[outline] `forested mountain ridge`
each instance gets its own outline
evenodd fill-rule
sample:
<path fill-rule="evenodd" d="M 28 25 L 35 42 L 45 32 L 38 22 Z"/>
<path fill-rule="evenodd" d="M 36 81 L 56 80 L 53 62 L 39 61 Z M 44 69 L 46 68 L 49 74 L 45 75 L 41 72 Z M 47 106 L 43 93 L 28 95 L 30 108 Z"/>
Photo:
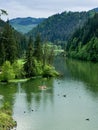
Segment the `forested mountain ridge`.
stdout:
<path fill-rule="evenodd" d="M 30 36 L 30 35 L 34 37 L 37 33 L 41 33 L 40 34 L 43 40 L 47 40 L 49 41 L 58 43 L 63 41 L 67 41 L 72 34 L 75 30 L 77 28 L 80 26 L 83 26 L 84 22 L 88 19 L 89 15 L 87 12 L 62 12 L 64 13 L 54 15 L 50 17 L 45 20 L 31 31 L 26 35 Z"/>
<path fill-rule="evenodd" d="M 89 11 L 95 12 L 98 12 L 98 8 L 95 8 Z"/>
<path fill-rule="evenodd" d="M 66 12 L 66 11 L 60 14 L 56 14 L 52 16 L 51 16 L 45 20 L 40 24 L 36 27 L 31 30 L 27 35 L 30 36 L 36 37 L 34 36 L 38 33 L 40 33 L 41 36 L 43 40 L 45 40 L 53 42 L 57 44 L 59 44 L 60 42 L 60 44 L 64 43 L 65 44 L 75 31 L 78 28 L 83 26 L 86 21 L 87 21 L 89 17 L 93 17 L 94 15 L 98 10 L 98 8 L 94 8 L 96 9 L 93 9 L 87 12 L 70 12 L 72 11 Z"/>
<path fill-rule="evenodd" d="M 97 12 L 94 16 L 94 17 L 88 19 L 88 20 L 83 27 L 84 28 L 80 28 L 77 30 L 76 31 L 70 39 L 67 45 L 67 52 L 68 56 L 79 59 L 86 60 L 94 61 L 98 61 L 98 14 Z"/>
<path fill-rule="evenodd" d="M 25 33 L 29 32 L 31 30 L 44 20 L 46 18 L 37 18 L 27 17 L 25 18 L 18 18 L 12 19 L 10 20 L 10 24 L 11 24 L 13 28 L 14 26 L 14 30 L 15 28 L 18 32 Z"/>

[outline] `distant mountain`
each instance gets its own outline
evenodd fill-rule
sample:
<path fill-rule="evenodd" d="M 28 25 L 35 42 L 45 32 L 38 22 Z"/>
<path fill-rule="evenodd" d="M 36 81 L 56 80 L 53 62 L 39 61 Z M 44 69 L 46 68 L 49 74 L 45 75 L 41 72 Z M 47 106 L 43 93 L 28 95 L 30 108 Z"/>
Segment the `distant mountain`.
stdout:
<path fill-rule="evenodd" d="M 4 21 L 0 19 L 0 32 L 1 32 L 5 24 L 5 22 Z"/>
<path fill-rule="evenodd" d="M 45 18 L 34 18 L 29 17 L 25 18 L 18 18 L 12 19 L 11 18 L 10 23 L 14 28 L 14 29 L 24 34 L 25 33 L 29 32 L 31 30 L 35 27 L 40 23 L 44 21 Z"/>
<path fill-rule="evenodd" d="M 96 8 L 95 8 L 89 11 L 91 11 L 98 12 L 98 7 Z"/>

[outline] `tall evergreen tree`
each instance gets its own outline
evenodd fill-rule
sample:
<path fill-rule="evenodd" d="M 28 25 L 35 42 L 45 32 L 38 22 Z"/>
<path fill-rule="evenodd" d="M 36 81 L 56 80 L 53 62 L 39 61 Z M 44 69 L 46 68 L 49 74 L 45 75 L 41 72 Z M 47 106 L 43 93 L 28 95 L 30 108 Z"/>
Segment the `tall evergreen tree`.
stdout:
<path fill-rule="evenodd" d="M 48 43 L 44 43 L 43 48 L 43 66 L 44 68 L 46 64 L 48 64 L 52 65 L 54 57 L 54 46 L 49 46 L 49 44 Z"/>
<path fill-rule="evenodd" d="M 28 77 L 32 77 L 33 76 L 34 68 L 34 60 L 33 53 L 34 51 L 33 46 L 33 42 L 30 36 L 29 41 L 26 54 L 26 60 L 24 65 L 24 69 L 26 73 L 27 78 Z"/>
<path fill-rule="evenodd" d="M 14 37 L 13 30 L 10 25 L 8 20 L 4 28 L 4 30 L 2 34 L 2 43 L 5 50 L 5 60 L 7 60 L 11 62 L 12 64 L 14 61 L 17 57 L 17 45 Z"/>
<path fill-rule="evenodd" d="M 40 35 L 38 34 L 35 41 L 34 46 L 34 55 L 37 60 L 40 61 L 42 60 L 42 48 Z"/>
<path fill-rule="evenodd" d="M 1 40 L 0 45 L 0 65 L 2 65 L 4 63 L 5 59 L 5 48 L 3 43 L 2 42 Z"/>

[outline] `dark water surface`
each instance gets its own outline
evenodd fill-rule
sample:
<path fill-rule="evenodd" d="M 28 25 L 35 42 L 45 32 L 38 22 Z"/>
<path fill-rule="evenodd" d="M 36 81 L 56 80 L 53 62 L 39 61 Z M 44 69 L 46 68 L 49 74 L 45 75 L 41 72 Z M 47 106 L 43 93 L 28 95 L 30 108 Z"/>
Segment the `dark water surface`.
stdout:
<path fill-rule="evenodd" d="M 13 115 L 14 119 L 17 121 L 18 127 L 17 125 L 17 130 L 98 130 L 98 64 L 88 62 L 84 62 L 72 60 L 66 60 L 59 58 L 55 60 L 55 65 L 56 67 L 64 76 L 60 78 L 40 79 L 31 80 L 24 83 L 8 84 L 0 84 L 0 105 L 7 101 L 11 103 L 11 107 L 13 111 Z M 46 90 L 42 90 L 38 87 L 42 85 L 48 86 Z"/>

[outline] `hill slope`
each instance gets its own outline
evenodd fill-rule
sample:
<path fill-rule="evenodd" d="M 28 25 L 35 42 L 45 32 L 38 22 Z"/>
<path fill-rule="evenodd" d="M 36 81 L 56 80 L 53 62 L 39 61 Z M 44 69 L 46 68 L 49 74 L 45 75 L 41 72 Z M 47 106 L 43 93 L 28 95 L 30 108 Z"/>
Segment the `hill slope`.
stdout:
<path fill-rule="evenodd" d="M 95 8 L 89 11 L 95 12 L 98 12 L 98 7 L 96 8 Z"/>
<path fill-rule="evenodd" d="M 26 18 L 17 18 L 10 20 L 10 24 L 14 27 L 14 29 L 18 31 L 18 32 L 25 33 L 29 32 L 31 29 L 35 27 L 45 19 L 43 18 L 34 18 L 28 17 Z"/>
<path fill-rule="evenodd" d="M 26 48 L 28 43 L 27 40 L 27 38 L 25 37 L 26 36 L 18 32 L 13 28 L 12 27 L 10 24 L 10 28 L 12 29 L 13 35 L 14 38 L 18 48 L 19 53 L 17 54 L 20 56 L 21 56 L 23 52 Z M 9 23 L 9 21 L 5 22 L 4 21 L 0 19 L 0 49 L 3 50 L 1 49 L 2 39 L 5 39 L 4 35 L 3 37 L 2 34 L 4 32 L 4 28 L 6 27 L 7 23 Z"/>
<path fill-rule="evenodd" d="M 0 33 L 5 25 L 5 22 L 4 21 L 0 19 Z"/>
<path fill-rule="evenodd" d="M 98 13 L 96 13 L 93 18 L 89 18 L 88 20 L 83 27 L 84 28 L 79 29 L 74 33 L 72 37 L 69 41 L 67 45 L 67 48 L 68 56 L 79 59 L 86 60 L 94 61 L 98 61 Z"/>
<path fill-rule="evenodd" d="M 96 12 L 98 12 L 98 8 L 94 8 L 96 9 L 93 9 L 87 12 L 66 12 L 66 11 L 60 14 L 57 14 L 50 17 L 45 20 L 40 24 L 36 27 L 31 30 L 27 35 L 30 36 L 30 35 L 34 37 L 38 33 L 40 33 L 43 40 L 48 40 L 53 42 L 57 44 L 61 43 L 65 43 L 71 36 L 78 27 L 82 27 L 86 21 L 87 21 L 89 17 L 93 17 Z"/>
<path fill-rule="evenodd" d="M 87 12 L 62 12 L 64 13 L 54 15 L 45 20 L 31 31 L 26 35 L 30 36 L 28 35 L 34 36 L 38 33 L 40 33 L 43 40 L 47 40 L 58 43 L 63 41 L 67 41 L 71 35 L 72 35 L 76 28 L 80 27 L 78 26 L 83 26 L 84 22 L 88 19 L 89 15 Z"/>

